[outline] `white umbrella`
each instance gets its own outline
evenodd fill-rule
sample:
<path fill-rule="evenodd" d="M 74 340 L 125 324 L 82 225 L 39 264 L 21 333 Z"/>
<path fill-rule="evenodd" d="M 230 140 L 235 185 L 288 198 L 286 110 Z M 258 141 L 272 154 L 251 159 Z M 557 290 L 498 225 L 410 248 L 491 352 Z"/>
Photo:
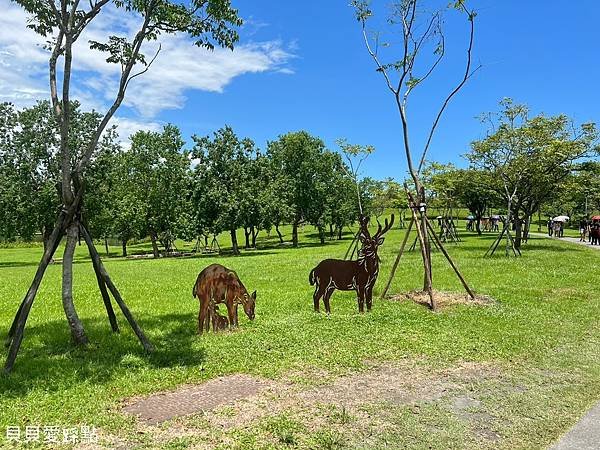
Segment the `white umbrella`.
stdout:
<path fill-rule="evenodd" d="M 556 222 L 567 222 L 570 220 L 569 216 L 563 215 L 553 218 L 552 220 Z"/>

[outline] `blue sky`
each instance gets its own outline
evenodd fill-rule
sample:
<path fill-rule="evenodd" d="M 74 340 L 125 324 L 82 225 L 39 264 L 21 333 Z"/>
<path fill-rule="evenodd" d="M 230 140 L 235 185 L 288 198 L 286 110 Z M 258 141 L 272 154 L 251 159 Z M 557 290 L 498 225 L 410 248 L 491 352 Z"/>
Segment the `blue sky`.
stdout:
<path fill-rule="evenodd" d="M 261 148 L 282 133 L 303 129 L 322 138 L 331 149 L 335 149 L 335 139 L 342 137 L 353 143 L 372 144 L 377 149 L 364 166 L 364 174 L 379 178 L 388 177 L 403 178 L 406 169 L 402 155 L 400 122 L 393 100 L 365 49 L 359 27 L 346 0 L 307 0 L 303 2 L 264 0 L 233 1 L 248 22 L 241 32 L 240 52 L 210 57 L 195 49 L 180 50 L 185 41 L 173 42 L 171 54 L 164 50 L 160 56 L 163 65 L 130 95 L 130 102 L 118 114 L 125 133 L 143 124 L 152 130 L 168 121 L 180 126 L 186 139 L 193 134 L 208 134 L 227 123 L 241 136 L 253 138 Z M 432 145 L 430 160 L 464 164 L 459 156 L 468 150 L 469 142 L 483 135 L 485 129 L 475 118 L 479 113 L 496 110 L 498 101 L 506 96 L 528 104 L 534 113 L 567 114 L 579 122 L 600 120 L 600 96 L 599 89 L 600 3 L 594 0 L 558 1 L 479 0 L 470 3 L 478 11 L 473 62 L 482 64 L 482 68 L 453 101 L 445 114 Z M 441 69 L 416 92 L 410 103 L 411 135 L 417 150 L 443 96 L 461 76 L 467 29 L 466 21 L 456 14 L 449 14 L 446 25 L 448 56 Z M 24 61 L 38 61 L 39 71 L 28 71 L 27 84 L 17 95 L 9 91 L 15 83 L 0 65 L 0 97 L 23 104 L 44 95 L 46 66 L 38 49 L 36 55 L 21 55 Z M 78 90 L 87 105 L 102 107 L 110 97 L 100 98 L 111 82 L 111 75 L 103 73 L 99 62 L 90 56 L 82 67 Z M 18 41 L 0 26 L 0 63 L 3 55 L 14 64 L 16 49 L 28 46 L 28 40 Z M 387 2 L 373 1 L 376 13 L 384 12 Z M 170 73 L 168 84 L 160 84 L 160 73 Z M 0 8 L 15 8 L 6 0 L 0 0 Z M 14 10 L 13 24 L 16 29 L 21 18 Z M 196 60 L 197 66 L 186 66 L 185 61 Z"/>

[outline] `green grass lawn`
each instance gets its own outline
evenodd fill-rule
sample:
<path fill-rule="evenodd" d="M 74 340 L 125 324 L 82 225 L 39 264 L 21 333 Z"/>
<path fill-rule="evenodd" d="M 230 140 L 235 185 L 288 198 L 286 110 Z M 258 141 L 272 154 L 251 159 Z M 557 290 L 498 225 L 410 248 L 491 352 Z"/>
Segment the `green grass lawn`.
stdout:
<path fill-rule="evenodd" d="M 76 426 L 81 424 L 97 426 L 108 441 L 116 437 L 141 448 L 187 448 L 218 443 L 222 432 L 229 448 L 357 448 L 434 447 L 543 448 L 555 440 L 600 397 L 600 299 L 596 269 L 600 252 L 538 237 L 528 241 L 520 258 L 482 258 L 494 237 L 462 233 L 463 243 L 447 247 L 476 293 L 492 296 L 498 303 L 488 307 L 457 306 L 435 313 L 413 303 L 376 300 L 371 314 L 359 315 L 352 293 L 334 293 L 331 317 L 312 312 L 312 290 L 308 283 L 308 273 L 323 257 L 343 257 L 352 236 L 320 246 L 313 229 L 305 228 L 299 249 L 277 245 L 274 237 L 260 239 L 263 249 L 244 251 L 240 257 L 220 256 L 134 260 L 111 257 L 106 260 L 107 268 L 136 318 L 156 347 L 156 352 L 147 356 L 122 316 L 118 313 L 121 334 L 112 334 L 85 248 L 78 246 L 74 271 L 75 302 L 92 344 L 86 349 L 73 348 L 60 301 L 60 265 L 50 265 L 29 318 L 22 348 L 11 376 L 0 377 L 0 447 L 6 426 L 45 425 Z M 427 376 L 468 363 L 490 368 L 493 375 L 460 387 L 477 401 L 495 438 L 483 442 L 473 424 L 439 400 L 376 408 L 366 415 L 384 417 L 385 426 L 379 434 L 355 428 L 356 417 L 318 409 L 322 419 L 308 426 L 302 417 L 284 411 L 259 419 L 254 426 L 225 431 L 215 430 L 211 438 L 188 431 L 202 425 L 201 417 L 184 421 L 185 435 L 158 438 L 158 431 L 139 427 L 133 419 L 118 413 L 123 400 L 232 373 L 245 373 L 275 380 L 288 379 L 296 373 L 320 373 L 328 379 L 368 370 L 369 364 L 411 361 Z M 240 318 L 241 330 L 231 333 L 196 335 L 198 303 L 190 294 L 199 270 L 215 261 L 236 270 L 249 290 L 258 290 L 255 322 Z M 0 328 L 5 334 L 35 271 L 42 248 L 0 248 Z M 418 252 L 405 254 L 392 287 L 392 294 L 417 289 L 423 281 Z M 381 290 L 404 232 L 396 229 L 389 233 L 380 253 L 382 267 L 375 295 Z M 434 253 L 434 284 L 438 290 L 460 291 L 461 286 L 439 253 Z M 305 375 L 302 382 L 309 385 L 323 382 Z"/>

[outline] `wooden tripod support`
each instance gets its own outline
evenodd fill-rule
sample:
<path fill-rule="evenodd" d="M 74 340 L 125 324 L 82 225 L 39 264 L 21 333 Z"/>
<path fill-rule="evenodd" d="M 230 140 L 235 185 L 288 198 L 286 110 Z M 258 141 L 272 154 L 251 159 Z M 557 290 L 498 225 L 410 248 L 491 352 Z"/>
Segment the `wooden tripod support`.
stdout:
<path fill-rule="evenodd" d="M 138 325 L 107 272 L 95 247 L 85 224 L 81 223 L 78 212 L 82 191 L 80 190 L 76 199 L 68 210 L 62 210 L 57 220 L 31 285 L 18 309 L 5 342 L 5 347 L 9 348 L 7 359 L 4 368 L 4 373 L 9 373 L 12 369 L 23 339 L 25 324 L 46 270 L 51 261 L 53 256 L 56 251 L 68 225 L 74 221 L 78 223 L 79 229 L 85 240 L 91 257 L 98 284 L 108 316 L 112 331 L 119 332 L 115 314 L 110 299 L 109 290 L 146 351 L 152 352 L 154 348 Z"/>

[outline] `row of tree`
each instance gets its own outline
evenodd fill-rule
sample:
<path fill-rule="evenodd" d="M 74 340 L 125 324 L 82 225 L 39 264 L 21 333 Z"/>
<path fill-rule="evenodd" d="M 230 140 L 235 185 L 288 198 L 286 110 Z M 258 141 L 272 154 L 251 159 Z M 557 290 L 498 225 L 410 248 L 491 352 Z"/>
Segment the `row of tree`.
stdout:
<path fill-rule="evenodd" d="M 467 207 L 477 220 L 477 231 L 481 234 L 480 221 L 491 209 L 501 210 L 509 223 L 514 223 L 515 233 L 515 247 L 519 248 L 523 237 L 527 236 L 532 218 L 535 214 L 552 216 L 567 213 L 574 218 L 583 218 L 593 211 L 600 209 L 600 164 L 595 158 L 598 154 L 598 132 L 593 122 L 576 126 L 566 115 L 529 117 L 529 109 L 524 105 L 516 104 L 510 99 L 503 99 L 499 113 L 484 115 L 481 120 L 490 126 L 485 137 L 472 143 L 470 151 L 465 155 L 471 165 L 466 169 L 459 169 L 451 165 L 431 164 L 426 171 L 426 182 L 431 197 L 448 208 L 459 206 Z"/>
<path fill-rule="evenodd" d="M 286 134 L 269 143 L 265 151 L 261 151 L 252 140 L 239 138 L 231 127 L 224 127 L 210 136 L 193 136 L 193 146 L 188 150 L 177 126 L 167 125 L 161 132 L 139 131 L 131 137 L 131 146 L 126 149 L 119 145 L 117 130 L 112 128 L 105 132 L 86 172 L 85 201 L 82 217 L 98 239 L 119 238 L 126 255 L 128 240 L 150 237 L 155 255 L 159 254 L 159 246 L 169 252 L 176 238 L 207 243 L 209 239 L 223 232 L 229 232 L 234 253 L 239 253 L 236 230 L 245 229 L 245 247 L 255 247 L 258 232 L 275 230 L 283 243 L 281 224 L 292 224 L 292 245 L 298 246 L 298 228 L 304 224 L 315 226 L 323 243 L 327 234 L 341 238 L 343 228 L 357 219 L 358 209 L 355 184 L 339 153 L 328 151 L 322 140 L 303 131 Z M 49 102 L 45 101 L 19 111 L 7 103 L 0 105 L 0 240 L 20 239 L 30 240 L 39 234 L 47 241 L 61 206 L 59 144 L 59 134 Z M 84 113 L 76 103 L 71 105 L 72 140 L 69 144 L 72 149 L 82 148 L 101 118 L 97 113 Z M 362 203 L 368 212 L 376 201 L 382 206 L 384 194 L 394 182 L 390 180 L 382 182 L 366 179 L 361 181 Z"/>

